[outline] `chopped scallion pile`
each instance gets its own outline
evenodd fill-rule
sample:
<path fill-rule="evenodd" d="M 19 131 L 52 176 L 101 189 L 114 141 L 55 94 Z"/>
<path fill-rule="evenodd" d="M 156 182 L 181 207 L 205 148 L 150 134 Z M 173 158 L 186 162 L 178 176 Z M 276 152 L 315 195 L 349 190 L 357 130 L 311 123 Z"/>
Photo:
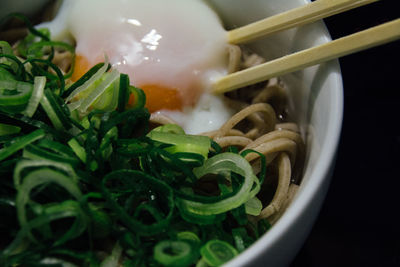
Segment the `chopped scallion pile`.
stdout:
<path fill-rule="evenodd" d="M 151 129 L 148 110 L 144 108 L 146 98 L 142 90 L 130 84 L 128 76 L 110 68 L 108 62 L 96 65 L 75 83 L 66 82 L 73 70 L 64 73 L 51 61 L 57 49 L 74 52 L 74 48 L 64 43 L 51 41 L 48 31 L 34 29 L 22 15 L 13 15 L 27 23 L 30 33 L 13 47 L 3 40 L 0 44 L 0 266 L 220 266 L 248 247 L 268 228 L 268 222 L 255 223 L 247 218 L 260 214 L 261 202 L 256 196 L 264 179 L 266 159 L 262 158 L 262 176 L 256 176 L 244 156 L 234 152 L 225 152 L 207 137 L 188 135 L 177 125 L 166 125 Z"/>

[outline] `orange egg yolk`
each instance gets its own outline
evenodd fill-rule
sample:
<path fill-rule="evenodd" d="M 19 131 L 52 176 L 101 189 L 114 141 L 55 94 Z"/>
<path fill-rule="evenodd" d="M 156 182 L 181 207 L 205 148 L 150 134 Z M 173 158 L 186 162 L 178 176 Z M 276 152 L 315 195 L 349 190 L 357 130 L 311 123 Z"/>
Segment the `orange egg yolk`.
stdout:
<path fill-rule="evenodd" d="M 75 82 L 76 81 L 84 75 L 91 67 L 89 61 L 83 56 L 79 54 L 76 54 L 74 64 L 74 70 L 71 77 L 71 80 Z"/>
<path fill-rule="evenodd" d="M 146 84 L 138 86 L 146 93 L 146 107 L 151 113 L 160 110 L 164 109 L 171 110 L 182 110 L 183 106 L 183 103 L 181 95 L 178 89 L 174 88 L 170 88 L 162 85 L 154 84 Z M 76 81 L 86 73 L 91 67 L 89 62 L 83 55 L 77 54 L 75 58 L 74 72 L 71 77 L 71 81 Z M 127 105 L 131 105 L 134 101 L 134 96 L 130 94 L 130 98 Z"/>
<path fill-rule="evenodd" d="M 182 110 L 182 106 L 183 106 L 181 97 L 178 90 L 176 89 L 165 87 L 161 85 L 149 84 L 151 85 L 144 85 L 140 86 L 146 95 L 146 106 L 150 112 L 154 112 L 162 109 L 175 110 Z"/>

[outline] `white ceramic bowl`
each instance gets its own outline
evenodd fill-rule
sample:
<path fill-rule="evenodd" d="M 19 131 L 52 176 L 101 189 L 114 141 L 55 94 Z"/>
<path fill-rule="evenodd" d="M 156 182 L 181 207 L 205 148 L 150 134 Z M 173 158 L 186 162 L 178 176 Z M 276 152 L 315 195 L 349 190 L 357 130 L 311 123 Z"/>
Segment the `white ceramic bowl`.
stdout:
<path fill-rule="evenodd" d="M 331 171 L 333 167 L 341 129 L 343 109 L 343 90 L 340 70 L 338 61 L 334 61 L 313 67 L 281 77 L 287 85 L 291 95 L 290 108 L 296 119 L 300 123 L 303 134 L 307 142 L 307 156 L 303 179 L 300 188 L 293 201 L 284 214 L 268 233 L 267 233 L 248 249 L 227 264 L 227 266 L 284 266 L 290 263 L 298 251 L 310 231 L 324 199 L 330 180 Z M 220 15 L 227 27 L 239 26 L 306 4 L 309 0 L 209 0 Z M 256 42 L 250 45 L 255 51 L 269 59 L 275 58 L 331 40 L 329 34 L 323 23 L 319 22 L 280 33 Z M 7 0 L 2 3 L 1 11 L 22 11 L 26 8 L 32 12 L 38 7 L 42 7 L 43 0 L 31 1 Z"/>
<path fill-rule="evenodd" d="M 227 266 L 286 266 L 292 261 L 311 229 L 323 202 L 330 182 L 331 172 L 333 168 L 341 130 L 343 110 L 343 90 L 340 69 L 338 61 L 333 61 L 287 75 L 282 78 L 290 91 L 291 97 L 290 109 L 300 124 L 303 134 L 307 142 L 307 153 L 303 179 L 300 188 L 292 202 L 284 214 L 270 230 L 248 249 L 227 264 Z M 275 58 L 319 44 L 332 40 L 325 26 L 321 21 L 305 26 L 289 30 L 250 44 L 255 51 L 269 59 Z M 228 27 L 240 26 L 296 7 L 311 2 L 306 0 L 211 0 L 212 4 L 216 9 Z"/>

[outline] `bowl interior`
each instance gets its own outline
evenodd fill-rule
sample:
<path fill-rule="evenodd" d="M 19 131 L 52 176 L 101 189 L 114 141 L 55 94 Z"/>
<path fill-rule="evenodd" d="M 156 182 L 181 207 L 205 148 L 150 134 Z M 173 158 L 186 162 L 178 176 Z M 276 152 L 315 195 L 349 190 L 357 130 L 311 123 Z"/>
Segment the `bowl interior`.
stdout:
<path fill-rule="evenodd" d="M 298 250 L 311 227 L 325 195 L 330 177 L 329 173 L 334 163 L 334 157 L 338 142 L 341 128 L 343 104 L 342 83 L 339 62 L 335 60 L 330 62 L 322 64 L 289 74 L 282 77 L 283 82 L 287 86 L 290 96 L 290 113 L 299 124 L 304 138 L 307 144 L 306 162 L 303 179 L 300 188 L 291 204 L 285 213 L 269 232 L 251 247 L 227 265 L 231 266 L 238 266 L 268 262 L 269 266 L 282 266 L 288 263 Z M 253 50 L 269 60 L 276 58 L 332 40 L 322 21 L 275 34 L 252 43 L 248 44 Z M 227 28 L 238 27 L 278 13 L 285 11 L 310 2 L 306 0 L 249 0 L 245 1 L 237 0 L 210 0 L 211 4 L 218 12 Z M 300 230 L 292 231 L 299 226 Z"/>

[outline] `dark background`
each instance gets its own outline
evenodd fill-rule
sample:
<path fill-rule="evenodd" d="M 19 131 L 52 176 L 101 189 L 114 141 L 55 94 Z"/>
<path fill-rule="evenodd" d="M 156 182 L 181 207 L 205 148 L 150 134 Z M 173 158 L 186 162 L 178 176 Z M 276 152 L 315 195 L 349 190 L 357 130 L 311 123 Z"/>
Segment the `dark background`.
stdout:
<path fill-rule="evenodd" d="M 290 267 L 339 266 L 400 266 L 400 176 L 398 172 L 400 164 L 400 117 L 400 41 L 395 42 L 347 56 L 340 59 L 344 88 L 344 118 L 341 139 L 338 151 L 336 166 L 327 196 L 319 216 L 308 238 Z M 384 0 L 324 19 L 333 39 L 341 37 L 400 17 L 399 0 Z"/>

